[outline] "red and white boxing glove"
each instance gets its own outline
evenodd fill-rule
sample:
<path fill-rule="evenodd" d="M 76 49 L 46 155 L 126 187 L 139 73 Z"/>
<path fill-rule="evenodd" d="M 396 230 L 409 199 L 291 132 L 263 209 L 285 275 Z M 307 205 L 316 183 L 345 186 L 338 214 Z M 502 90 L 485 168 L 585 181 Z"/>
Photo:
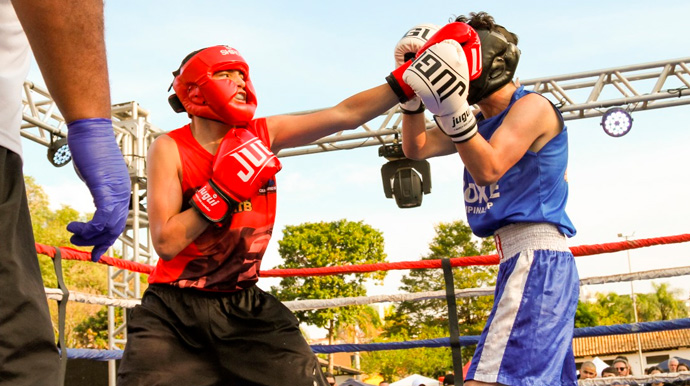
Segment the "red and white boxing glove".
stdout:
<path fill-rule="evenodd" d="M 465 56 L 469 65 L 469 79 L 473 80 L 477 78 L 481 75 L 482 68 L 481 55 L 481 43 L 478 35 L 474 29 L 466 23 L 458 22 L 453 22 L 444 26 L 428 39 L 428 41 L 417 51 L 416 58 L 420 56 L 425 50 L 434 45 L 445 40 L 453 40 L 459 43 L 465 52 Z M 403 80 L 403 75 L 410 65 L 409 61 L 395 69 L 386 79 L 388 83 L 400 100 L 403 103 L 414 97 L 414 90 Z"/>
<path fill-rule="evenodd" d="M 408 30 L 396 45 L 394 52 L 395 63 L 395 67 L 398 68 L 408 61 L 413 60 L 421 47 L 438 31 L 440 27 L 434 24 L 419 24 Z M 400 103 L 400 108 L 404 114 L 411 114 L 422 113 L 424 110 L 424 106 L 421 100 L 418 96 L 414 95 L 408 101 Z"/>
<path fill-rule="evenodd" d="M 211 179 L 195 193 L 191 200 L 192 206 L 211 222 L 218 223 L 224 220 L 240 203 L 254 196 L 282 167 L 280 161 L 262 141 L 247 129 L 230 129 L 219 146 L 213 166 L 213 173 Z"/>
<path fill-rule="evenodd" d="M 465 23 L 459 22 L 452 22 L 442 27 L 437 33 L 433 35 L 419 51 L 416 57 L 419 57 L 425 50 L 434 45 L 445 40 L 454 40 L 460 44 L 464 52 L 468 67 L 469 80 L 475 80 L 481 75 L 482 67 L 481 42 L 477 33 L 472 27 Z"/>
<path fill-rule="evenodd" d="M 427 107 L 434 115 L 437 125 L 456 143 L 465 142 L 474 136 L 477 132 L 476 120 L 467 101 L 469 90 L 469 67 L 462 47 L 456 40 L 446 39 L 426 49 L 412 64 L 404 73 L 404 80 L 413 89 Z"/>

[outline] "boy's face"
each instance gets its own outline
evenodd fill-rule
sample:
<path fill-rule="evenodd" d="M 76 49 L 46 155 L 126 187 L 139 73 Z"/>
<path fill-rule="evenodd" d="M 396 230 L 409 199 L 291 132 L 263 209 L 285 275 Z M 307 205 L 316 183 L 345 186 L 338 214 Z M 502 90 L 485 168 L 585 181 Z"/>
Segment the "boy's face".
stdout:
<path fill-rule="evenodd" d="M 649 375 L 651 375 L 660 374 L 661 372 L 662 371 L 658 370 L 654 369 L 656 370 L 651 371 Z M 655 386 L 662 386 L 665 384 L 663 383 L 653 383 L 650 385 Z"/>
<path fill-rule="evenodd" d="M 246 104 L 246 92 L 244 89 L 246 84 L 245 81 L 245 76 L 243 72 L 239 70 L 235 69 L 229 70 L 222 70 L 215 72 L 212 76 L 213 79 L 227 79 L 231 81 L 237 85 L 239 89 L 233 100 L 233 102 Z"/>
<path fill-rule="evenodd" d="M 597 373 L 595 368 L 587 366 L 588 367 L 582 367 L 580 370 L 581 378 L 584 379 L 593 378 L 597 377 Z"/>

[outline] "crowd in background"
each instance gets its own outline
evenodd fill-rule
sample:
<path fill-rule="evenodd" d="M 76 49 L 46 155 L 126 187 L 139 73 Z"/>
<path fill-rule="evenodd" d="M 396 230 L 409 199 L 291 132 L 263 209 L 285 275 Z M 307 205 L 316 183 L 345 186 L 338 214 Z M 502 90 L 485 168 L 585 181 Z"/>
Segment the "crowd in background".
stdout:
<path fill-rule="evenodd" d="M 634 375 L 628 360 L 625 356 L 617 356 L 610 366 L 603 369 L 599 373 L 594 362 L 590 361 L 582 363 L 579 372 L 579 379 L 585 379 L 607 377 L 624 377 Z M 687 364 L 679 361 L 679 359 L 674 357 L 669 359 L 668 364 L 668 371 L 656 365 L 648 367 L 645 371 L 645 375 L 652 375 L 666 373 L 676 373 L 689 372 L 690 370 Z M 690 380 L 679 380 L 669 383 L 650 383 L 651 386 L 690 386 Z M 627 384 L 633 386 L 638 384 L 632 382 Z"/>

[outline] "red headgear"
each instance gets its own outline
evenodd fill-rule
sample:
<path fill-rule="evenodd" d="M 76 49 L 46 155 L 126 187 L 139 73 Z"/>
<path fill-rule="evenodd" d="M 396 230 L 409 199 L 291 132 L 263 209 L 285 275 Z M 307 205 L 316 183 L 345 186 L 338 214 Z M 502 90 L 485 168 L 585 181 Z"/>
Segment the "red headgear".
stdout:
<path fill-rule="evenodd" d="M 172 86 L 185 111 L 193 115 L 220 121 L 230 125 L 245 125 L 252 120 L 257 106 L 257 101 L 255 91 L 249 75 L 249 69 L 247 63 L 234 48 L 220 45 L 204 49 L 195 54 L 174 73 L 175 77 Z M 236 83 L 226 78 L 214 79 L 213 74 L 224 70 L 240 70 L 244 75 L 246 98 L 246 103 L 239 103 L 233 99 L 240 89 Z M 170 99 L 171 106 L 178 112 L 182 112 L 179 105 L 172 95 Z"/>

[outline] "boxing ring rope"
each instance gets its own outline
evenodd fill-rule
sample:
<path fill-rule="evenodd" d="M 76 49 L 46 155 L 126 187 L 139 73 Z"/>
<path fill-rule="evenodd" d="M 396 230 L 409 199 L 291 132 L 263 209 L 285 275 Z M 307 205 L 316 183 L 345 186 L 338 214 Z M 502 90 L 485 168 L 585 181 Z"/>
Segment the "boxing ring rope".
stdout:
<path fill-rule="evenodd" d="M 260 271 L 259 277 L 323 276 L 338 274 L 359 273 L 394 270 L 427 269 L 435 269 L 442 268 L 441 259 L 412 261 L 341 266 L 334 266 L 311 268 L 285 269 L 272 269 Z M 622 241 L 617 242 L 569 247 L 575 257 L 606 253 L 610 253 L 652 246 L 686 242 L 690 241 L 690 234 L 680 234 L 680 235 Z M 119 259 L 104 255 L 98 262 L 118 268 L 141 273 L 150 274 L 153 270 L 152 266 L 126 260 Z M 452 267 L 482 265 L 496 265 L 500 262 L 497 254 L 490 255 L 470 256 L 450 258 Z M 60 247 L 63 260 L 75 260 L 90 261 L 90 252 L 82 251 L 67 247 Z M 54 258 L 55 254 L 55 247 L 36 243 L 37 252 Z"/>
<path fill-rule="evenodd" d="M 445 298 L 445 290 L 410 293 L 390 294 L 343 298 L 321 299 L 308 299 L 282 302 L 283 304 L 293 312 L 300 311 L 358 305 L 365 305 L 378 303 L 426 300 Z M 626 274 L 619 274 L 607 276 L 600 276 L 581 279 L 580 286 L 634 281 L 639 280 L 648 280 L 672 277 L 690 275 L 690 266 L 673 268 L 634 272 Z M 107 306 L 112 306 L 124 308 L 132 308 L 141 302 L 137 299 L 123 299 L 101 295 L 96 295 L 70 291 L 70 301 Z M 494 287 L 455 289 L 456 298 L 493 295 Z M 49 299 L 58 301 L 62 299 L 62 290 L 45 287 L 46 294 Z"/>
<path fill-rule="evenodd" d="M 140 273 L 149 274 L 153 272 L 153 266 L 136 262 L 121 259 L 103 255 L 98 263 L 118 268 Z M 63 260 L 77 260 L 91 262 L 91 256 L 90 252 L 78 250 L 70 247 L 58 247 L 61 252 Z M 38 254 L 42 254 L 54 258 L 56 253 L 56 247 L 35 243 L 36 249 Z"/>
<path fill-rule="evenodd" d="M 673 385 L 675 381 L 686 381 L 690 380 L 690 373 L 686 372 L 679 373 L 662 373 L 651 375 L 633 375 L 622 377 L 614 377 L 598 378 L 582 379 L 578 381 L 579 386 L 597 386 L 620 385 L 648 385 L 652 383 L 664 383 L 664 385 Z"/>
<path fill-rule="evenodd" d="M 123 299 L 101 295 L 96 295 L 70 291 L 69 296 L 69 300 L 72 301 L 86 304 L 90 304 L 106 306 L 111 306 L 123 308 L 133 308 L 141 302 L 137 299 Z M 61 290 L 52 288 L 45 288 L 47 299 L 59 301 L 63 299 L 63 295 Z"/>
<path fill-rule="evenodd" d="M 260 271 L 260 277 L 278 277 L 299 276 L 322 275 L 367 272 L 380 270 L 421 269 L 441 268 L 441 260 L 424 260 L 392 263 L 367 264 L 356 266 L 341 266 L 293 269 L 276 269 Z M 430 291 L 414 294 L 400 294 L 328 299 L 314 299 L 283 302 L 291 311 L 297 311 L 355 305 L 361 305 L 385 302 L 395 302 L 417 300 L 437 299 L 445 297 L 445 291 Z M 658 245 L 680 243 L 690 241 L 690 234 L 679 235 L 590 245 L 576 246 L 570 248 L 575 256 L 584 256 L 603 253 L 609 253 Z M 647 271 L 582 279 L 580 285 L 587 285 L 671 277 L 690 274 L 690 267 L 681 267 L 668 269 Z M 131 308 L 140 303 L 135 299 L 120 299 L 99 295 L 89 295 L 71 291 L 72 300 L 86 303 Z M 104 255 L 98 263 L 149 275 L 153 270 L 152 266 L 126 260 L 119 259 Z M 450 258 L 451 266 L 488 265 L 498 264 L 498 255 L 490 255 Z M 71 260 L 90 261 L 90 253 L 68 247 L 59 247 L 63 260 Z M 483 296 L 493 294 L 493 287 L 455 290 L 456 297 Z M 54 258 L 56 251 L 55 247 L 36 243 L 37 252 Z M 47 296 L 53 300 L 61 300 L 62 294 L 60 290 L 46 289 Z"/>
<path fill-rule="evenodd" d="M 260 277 L 317 276 L 368 272 L 386 270 L 437 269 L 442 267 L 442 260 L 405 261 L 404 262 L 294 269 L 275 269 L 260 271 Z M 398 294 L 328 299 L 313 299 L 283 302 L 290 310 L 295 311 L 387 302 L 413 301 L 445 298 L 446 292 L 442 290 L 407 294 Z M 661 321 L 580 328 L 574 330 L 574 338 L 674 330 L 690 328 L 690 318 L 667 321 Z M 450 337 L 414 341 L 359 344 L 311 345 L 314 353 L 360 352 L 403 349 L 450 347 Z M 658 245 L 680 243 L 690 241 L 690 234 L 570 247 L 574 256 L 585 256 L 604 253 L 610 253 Z M 580 279 L 580 286 L 589 285 L 690 275 L 690 266 Z M 580 386 L 595 386 L 608 385 L 622 380 L 629 383 L 633 381 L 640 383 L 655 381 L 664 382 L 676 380 L 690 380 L 690 374 L 667 373 L 662 375 L 627 377 L 617 377 L 580 381 Z M 141 302 L 137 299 L 120 299 L 108 296 L 88 294 L 70 291 L 68 300 L 85 303 L 126 308 L 132 308 Z M 68 359 L 88 359 L 104 361 L 121 359 L 123 351 L 66 348 Z M 63 260 L 73 260 L 90 261 L 90 253 L 67 247 L 53 247 L 36 243 L 37 252 L 55 259 L 58 248 Z M 99 263 L 146 274 L 153 272 L 153 266 L 103 255 Z M 460 257 L 449 259 L 453 267 L 498 264 L 498 255 Z M 493 294 L 493 287 L 463 289 L 454 291 L 456 297 L 484 296 Z M 64 293 L 62 289 L 45 288 L 48 299 L 62 301 Z M 461 336 L 460 346 L 474 345 L 478 342 L 479 336 Z"/>
<path fill-rule="evenodd" d="M 685 329 L 690 328 L 690 318 L 665 321 L 643 322 L 638 323 L 578 328 L 574 329 L 574 338 L 608 335 L 617 335 Z M 329 353 L 363 351 L 361 352 L 422 348 L 438 348 L 451 346 L 449 338 L 435 338 L 431 339 L 415 340 L 399 342 L 322 345 L 311 345 L 312 350 L 316 353 L 328 354 Z M 68 349 L 67 348 L 68 358 L 73 359 L 91 359 L 104 361 L 108 360 L 119 359 L 124 351 L 120 350 L 69 349 Z M 460 336 L 460 346 L 468 346 L 478 343 L 479 336 Z"/>

